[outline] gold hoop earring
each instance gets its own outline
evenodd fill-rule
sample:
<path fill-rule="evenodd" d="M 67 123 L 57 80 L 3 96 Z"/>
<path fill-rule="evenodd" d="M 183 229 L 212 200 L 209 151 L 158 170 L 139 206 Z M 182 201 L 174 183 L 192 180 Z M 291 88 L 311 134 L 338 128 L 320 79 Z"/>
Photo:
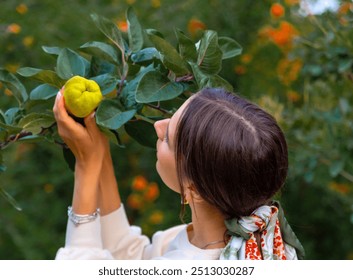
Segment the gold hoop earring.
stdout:
<path fill-rule="evenodd" d="M 183 196 L 185 197 L 181 196 L 181 204 L 183 205 L 187 205 L 190 203 L 186 200 L 185 196 Z"/>

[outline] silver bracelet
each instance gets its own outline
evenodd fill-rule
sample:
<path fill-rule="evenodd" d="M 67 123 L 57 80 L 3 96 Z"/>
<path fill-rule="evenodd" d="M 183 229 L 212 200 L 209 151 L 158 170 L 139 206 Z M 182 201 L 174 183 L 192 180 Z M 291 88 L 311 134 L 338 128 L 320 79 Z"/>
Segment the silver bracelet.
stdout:
<path fill-rule="evenodd" d="M 76 225 L 77 225 L 90 222 L 95 220 L 98 216 L 100 212 L 100 211 L 98 208 L 94 213 L 90 214 L 82 214 L 84 215 L 74 213 L 72 208 L 70 205 L 68 208 L 68 216 L 71 221 Z"/>

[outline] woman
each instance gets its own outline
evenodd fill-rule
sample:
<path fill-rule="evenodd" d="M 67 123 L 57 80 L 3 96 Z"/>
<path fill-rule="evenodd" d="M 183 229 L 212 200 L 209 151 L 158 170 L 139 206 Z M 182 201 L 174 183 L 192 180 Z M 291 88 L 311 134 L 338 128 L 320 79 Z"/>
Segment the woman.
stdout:
<path fill-rule="evenodd" d="M 59 134 L 75 155 L 75 179 L 72 208 L 70 208 L 65 247 L 60 249 L 57 254 L 56 259 L 292 259 L 303 258 L 303 248 L 284 218 L 279 204 L 270 200 L 283 185 L 287 174 L 288 163 L 286 142 L 282 132 L 272 117 L 255 105 L 235 95 L 220 89 L 204 89 L 187 100 L 171 118 L 155 122 L 155 129 L 158 137 L 156 170 L 166 185 L 181 195 L 182 203 L 191 206 L 192 222 L 188 225 L 181 225 L 154 234 L 152 242 L 140 233 L 140 228 L 129 225 L 119 194 L 112 163 L 108 141 L 95 124 L 94 113 L 84 119 L 85 127 L 73 120 L 66 112 L 62 95 L 58 93 L 53 110 L 57 121 Z"/>

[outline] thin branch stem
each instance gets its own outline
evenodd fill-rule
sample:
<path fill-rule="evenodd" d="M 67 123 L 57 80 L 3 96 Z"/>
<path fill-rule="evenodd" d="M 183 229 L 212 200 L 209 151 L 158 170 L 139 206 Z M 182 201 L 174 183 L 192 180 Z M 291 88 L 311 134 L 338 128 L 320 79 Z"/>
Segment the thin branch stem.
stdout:
<path fill-rule="evenodd" d="M 169 111 L 165 109 L 160 107 L 160 104 L 159 101 L 157 106 L 152 104 L 148 104 L 150 103 L 146 104 L 146 105 L 151 108 L 159 111 L 163 113 L 163 114 L 169 116 L 167 117 L 171 117 L 173 114 Z"/>
<path fill-rule="evenodd" d="M 21 131 L 21 132 L 9 136 L 4 142 L 0 142 L 0 150 L 2 150 L 12 143 L 13 143 L 25 137 L 33 135 L 33 133 L 31 132 L 25 131 Z M 41 131 L 36 135 L 41 136 L 43 135 L 50 129 L 56 125 L 56 122 L 54 122 L 51 126 L 44 128 L 42 127 Z"/>
<path fill-rule="evenodd" d="M 4 149 L 10 144 L 17 141 L 18 140 L 25 137 L 32 135 L 32 133 L 30 132 L 25 131 L 21 131 L 20 133 L 14 135 L 10 135 L 4 142 L 0 142 L 0 148 L 1 150 Z"/>
<path fill-rule="evenodd" d="M 135 114 L 136 119 L 145 121 L 149 123 L 154 124 L 155 122 L 155 121 L 144 116 L 137 114 Z"/>
<path fill-rule="evenodd" d="M 340 175 L 351 182 L 353 182 L 353 175 L 346 171 L 342 169 L 339 173 Z M 324 158 L 320 158 L 320 161 L 326 165 L 329 166 L 331 164 L 329 160 Z"/>

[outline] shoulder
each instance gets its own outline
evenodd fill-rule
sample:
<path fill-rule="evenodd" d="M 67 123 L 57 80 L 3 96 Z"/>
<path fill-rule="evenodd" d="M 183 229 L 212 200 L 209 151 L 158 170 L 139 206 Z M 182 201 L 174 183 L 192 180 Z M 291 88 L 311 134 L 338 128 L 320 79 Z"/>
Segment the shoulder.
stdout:
<path fill-rule="evenodd" d="M 187 225 L 180 225 L 168 229 L 164 231 L 160 231 L 155 233 L 152 238 L 152 242 L 153 254 L 150 255 L 150 258 L 154 259 L 177 260 L 206 259 L 219 259 L 221 249 L 203 250 L 197 247 L 190 243 L 188 238 L 187 231 Z"/>
<path fill-rule="evenodd" d="M 151 245 L 146 248 L 145 253 L 145 258 L 149 259 L 152 258 L 160 257 L 161 256 L 167 252 L 170 245 L 177 237 L 180 233 L 184 231 L 186 232 L 186 225 L 178 225 L 162 231 L 157 231 L 152 237 L 152 241 Z"/>

